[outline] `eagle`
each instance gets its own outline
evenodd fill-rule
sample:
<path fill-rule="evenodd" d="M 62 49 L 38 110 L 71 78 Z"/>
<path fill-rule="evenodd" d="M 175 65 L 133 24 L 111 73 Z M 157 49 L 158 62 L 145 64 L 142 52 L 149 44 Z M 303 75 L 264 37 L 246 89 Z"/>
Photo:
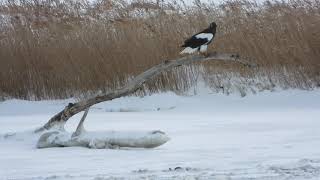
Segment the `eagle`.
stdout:
<path fill-rule="evenodd" d="M 216 26 L 217 26 L 215 22 L 212 22 L 209 27 L 187 39 L 181 47 L 185 47 L 184 48 L 180 53 L 181 54 L 190 54 L 195 53 L 195 52 L 206 53 L 207 49 L 207 46 L 211 43 L 215 36 L 216 30 Z"/>

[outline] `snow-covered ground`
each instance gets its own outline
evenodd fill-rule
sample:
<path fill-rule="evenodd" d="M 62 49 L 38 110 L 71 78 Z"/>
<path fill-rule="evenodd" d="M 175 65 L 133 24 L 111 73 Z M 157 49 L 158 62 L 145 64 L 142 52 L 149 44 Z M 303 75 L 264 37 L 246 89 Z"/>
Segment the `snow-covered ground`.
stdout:
<path fill-rule="evenodd" d="M 180 96 L 170 93 L 159 94 L 142 98 L 138 97 L 129 97 L 117 99 L 113 101 L 96 105 L 89 113 L 85 125 L 86 129 L 91 131 L 100 130 L 115 130 L 119 131 L 134 130 L 162 130 L 170 136 L 171 140 L 165 144 L 155 149 L 90 149 L 77 147 L 36 149 L 37 136 L 30 132 L 43 124 L 52 116 L 66 105 L 71 100 L 33 102 L 17 100 L 11 100 L 0 102 L 0 179 L 40 180 L 45 179 L 73 179 L 77 180 L 88 179 L 98 180 L 113 179 L 239 179 L 320 179 L 320 90 L 308 91 L 289 90 L 274 92 L 263 92 L 242 98 L 235 95 L 227 96 L 219 94 L 210 94 L 204 93 L 194 96 Z M 74 131 L 81 114 L 72 118 L 67 125 L 67 131 Z"/>

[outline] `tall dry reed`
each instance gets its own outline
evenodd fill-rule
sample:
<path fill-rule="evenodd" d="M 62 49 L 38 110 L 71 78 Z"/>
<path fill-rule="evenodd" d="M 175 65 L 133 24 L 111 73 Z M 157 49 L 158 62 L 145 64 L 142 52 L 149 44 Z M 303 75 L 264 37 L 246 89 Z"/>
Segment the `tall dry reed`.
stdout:
<path fill-rule="evenodd" d="M 248 60 L 258 64 L 259 68 L 248 68 L 236 64 L 212 63 L 198 64 L 176 69 L 170 72 L 164 73 L 147 84 L 138 94 L 142 94 L 168 90 L 183 92 L 196 83 L 197 79 L 202 77 L 209 86 L 218 91 L 225 91 L 236 85 L 241 92 L 244 86 L 261 86 L 261 89 L 275 86 L 310 89 L 320 85 L 320 5 L 318 1 L 310 1 L 298 0 L 290 3 L 278 2 L 268 2 L 260 5 L 247 1 L 227 1 L 223 4 L 218 5 L 211 3 L 202 4 L 199 1 L 192 6 L 183 6 L 179 4 L 165 4 L 158 1 L 154 3 L 143 1 L 129 4 L 123 1 L 102 0 L 90 5 L 87 1 L 62 1 L 28 0 L 26 1 L 9 1 L 0 6 L 0 96 L 28 99 L 49 99 L 85 96 L 100 92 L 106 92 L 122 86 L 139 73 L 156 64 L 168 59 L 173 59 L 179 56 L 180 46 L 185 38 L 206 27 L 212 21 L 216 21 L 218 25 L 216 38 L 210 47 L 210 51 L 228 52 L 236 52 Z M 233 81 L 237 76 L 239 80 Z"/>

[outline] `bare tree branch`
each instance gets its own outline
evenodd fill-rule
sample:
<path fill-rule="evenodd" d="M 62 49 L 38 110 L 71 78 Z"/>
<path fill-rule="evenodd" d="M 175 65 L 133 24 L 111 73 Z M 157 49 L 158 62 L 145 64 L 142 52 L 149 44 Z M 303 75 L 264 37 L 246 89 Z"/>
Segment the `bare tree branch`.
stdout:
<path fill-rule="evenodd" d="M 86 119 L 89 109 L 90 108 L 87 108 L 84 113 L 78 125 L 76 130 L 72 135 L 72 137 L 74 137 L 78 136 L 85 131 L 84 126 L 83 124 L 85 119 Z"/>
<path fill-rule="evenodd" d="M 114 91 L 107 94 L 98 95 L 92 98 L 85 100 L 83 100 L 77 103 L 69 103 L 69 105 L 65 107 L 62 111 L 58 113 L 54 116 L 42 127 L 36 130 L 36 133 L 46 129 L 49 129 L 55 126 L 63 127 L 65 123 L 69 118 L 78 113 L 87 109 L 93 105 L 102 102 L 110 100 L 131 94 L 138 90 L 145 82 L 153 77 L 162 73 L 163 72 L 178 66 L 190 64 L 194 62 L 200 62 L 212 60 L 219 61 L 226 61 L 237 62 L 247 66 L 253 66 L 250 64 L 239 60 L 239 56 L 234 54 L 216 53 L 212 53 L 205 57 L 200 55 L 197 55 L 184 57 L 174 60 L 167 60 L 162 63 L 152 67 L 151 68 L 135 77 L 132 81 L 125 86 L 119 89 Z"/>

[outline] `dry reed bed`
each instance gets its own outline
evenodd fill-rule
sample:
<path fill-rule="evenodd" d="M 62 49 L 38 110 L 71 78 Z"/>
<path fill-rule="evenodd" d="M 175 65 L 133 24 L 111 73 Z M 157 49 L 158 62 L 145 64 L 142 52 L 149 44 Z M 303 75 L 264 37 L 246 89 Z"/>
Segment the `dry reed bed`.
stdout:
<path fill-rule="evenodd" d="M 229 52 L 236 52 L 250 61 L 260 64 L 258 68 L 251 68 L 240 66 L 236 64 L 214 63 L 207 63 L 203 65 L 194 65 L 178 69 L 163 74 L 147 84 L 138 94 L 143 94 L 169 90 L 183 92 L 196 83 L 197 79 L 202 78 L 213 90 L 232 93 L 234 89 L 239 90 L 243 96 L 247 90 L 252 91 L 270 89 L 274 87 L 311 89 L 320 85 L 320 3 L 316 1 L 308 1 L 298 0 L 290 3 L 274 2 L 261 5 L 247 1 L 228 1 L 221 5 L 195 3 L 193 7 L 175 5 L 137 2 L 131 5 L 120 1 L 110 1 L 104 0 L 94 5 L 79 1 L 75 3 L 67 3 L 60 1 L 34 1 L 11 1 L 0 6 L 1 21 L 0 44 L 0 96 L 27 99 L 49 99 L 75 97 L 81 97 L 118 88 L 139 73 L 164 60 L 178 57 L 181 44 L 185 38 L 207 26 L 212 21 L 216 21 L 218 25 L 218 32 L 210 51 Z"/>

